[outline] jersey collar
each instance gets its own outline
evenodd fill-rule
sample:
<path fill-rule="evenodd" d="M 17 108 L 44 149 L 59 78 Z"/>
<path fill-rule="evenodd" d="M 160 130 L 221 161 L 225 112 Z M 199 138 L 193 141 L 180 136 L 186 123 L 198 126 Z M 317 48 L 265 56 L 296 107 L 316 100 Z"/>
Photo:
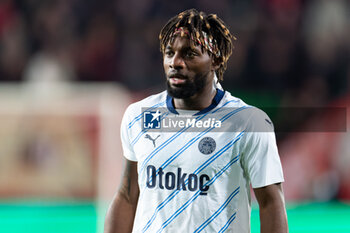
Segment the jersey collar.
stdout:
<path fill-rule="evenodd" d="M 223 90 L 217 89 L 215 90 L 217 90 L 216 94 L 213 99 L 211 105 L 204 109 L 203 109 L 195 114 L 193 115 L 200 115 L 208 112 L 216 107 L 219 103 L 223 97 L 225 93 Z M 173 97 L 167 95 L 167 97 L 166 101 L 167 107 L 169 111 L 175 114 L 179 114 L 176 110 L 173 104 Z"/>

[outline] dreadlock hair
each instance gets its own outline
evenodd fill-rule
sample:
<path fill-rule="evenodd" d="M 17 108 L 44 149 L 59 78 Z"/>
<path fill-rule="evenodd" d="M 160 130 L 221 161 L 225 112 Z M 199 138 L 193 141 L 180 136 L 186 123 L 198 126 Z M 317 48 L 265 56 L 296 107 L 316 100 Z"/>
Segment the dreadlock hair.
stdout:
<path fill-rule="evenodd" d="M 190 9 L 180 13 L 169 20 L 166 24 L 162 29 L 159 35 L 160 45 L 160 51 L 164 54 L 166 46 L 169 42 L 172 43 L 174 39 L 174 31 L 181 27 L 188 29 L 188 34 L 190 38 L 195 38 L 196 40 L 201 42 L 202 48 L 205 43 L 205 39 L 213 40 L 217 47 L 218 53 L 214 54 L 209 51 L 207 52 L 214 57 L 215 61 L 219 62 L 220 66 L 215 72 L 219 80 L 222 81 L 224 72 L 227 66 L 227 62 L 232 53 L 234 47 L 232 41 L 237 39 L 233 36 L 232 36 L 229 30 L 223 21 L 215 14 L 210 14 L 208 15 L 203 12 L 199 12 L 195 9 Z M 195 40 L 190 40 L 191 47 L 195 47 Z M 208 38 L 204 38 L 206 33 Z M 183 37 L 183 31 L 181 35 Z"/>

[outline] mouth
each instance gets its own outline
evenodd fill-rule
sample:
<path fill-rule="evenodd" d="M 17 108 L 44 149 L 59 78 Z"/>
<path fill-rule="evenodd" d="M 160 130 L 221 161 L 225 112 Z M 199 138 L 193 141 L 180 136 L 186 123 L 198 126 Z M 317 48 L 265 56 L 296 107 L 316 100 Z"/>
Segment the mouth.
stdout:
<path fill-rule="evenodd" d="M 186 81 L 186 77 L 184 75 L 178 74 L 174 74 L 170 75 L 168 79 L 169 79 L 169 83 L 173 85 L 180 85 L 185 83 Z"/>

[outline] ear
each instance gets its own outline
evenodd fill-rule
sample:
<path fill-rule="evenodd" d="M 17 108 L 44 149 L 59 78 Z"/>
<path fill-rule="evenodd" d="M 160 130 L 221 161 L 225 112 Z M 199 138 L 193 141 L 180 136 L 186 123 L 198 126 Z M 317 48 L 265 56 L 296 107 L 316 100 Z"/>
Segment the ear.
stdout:
<path fill-rule="evenodd" d="M 222 58 L 212 57 L 212 70 L 215 71 L 219 68 L 222 63 Z"/>

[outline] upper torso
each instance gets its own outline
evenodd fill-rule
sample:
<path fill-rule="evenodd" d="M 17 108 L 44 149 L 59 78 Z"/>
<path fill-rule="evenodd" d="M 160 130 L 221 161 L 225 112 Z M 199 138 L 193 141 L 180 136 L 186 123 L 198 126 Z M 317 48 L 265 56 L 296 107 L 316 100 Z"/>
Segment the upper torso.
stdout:
<path fill-rule="evenodd" d="M 250 232 L 250 183 L 255 187 L 260 187 L 276 182 L 282 182 L 283 178 L 273 132 L 252 132 L 257 128 L 251 125 L 257 116 L 261 118 L 267 117 L 264 113 L 225 92 L 212 109 L 191 117 L 197 121 L 208 122 L 209 127 L 198 127 L 194 130 L 194 126 L 189 124 L 172 131 L 162 125 L 161 129 L 150 129 L 145 126 L 145 113 L 151 113 L 159 109 L 160 119 L 177 119 L 178 112 L 171 105 L 165 91 L 157 95 L 152 96 L 130 106 L 124 116 L 122 126 L 122 137 L 124 154 L 127 159 L 138 162 L 138 179 L 140 194 L 134 224 L 133 232 Z M 275 167 L 274 171 L 267 171 L 271 164 Z M 185 111 L 179 111 L 182 116 Z M 219 120 L 221 125 L 215 124 Z"/>

